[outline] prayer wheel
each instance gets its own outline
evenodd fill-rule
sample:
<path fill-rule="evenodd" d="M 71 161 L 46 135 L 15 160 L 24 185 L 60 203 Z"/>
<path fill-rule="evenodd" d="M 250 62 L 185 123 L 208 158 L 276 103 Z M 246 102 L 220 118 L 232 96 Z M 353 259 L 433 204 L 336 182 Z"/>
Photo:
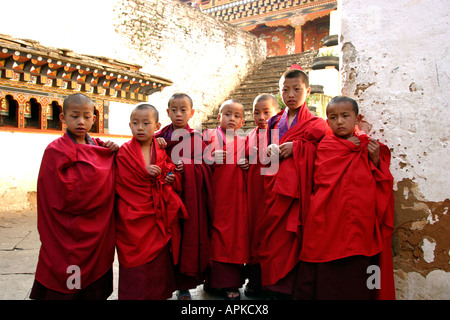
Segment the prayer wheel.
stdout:
<path fill-rule="evenodd" d="M 48 105 L 47 110 L 47 120 L 53 120 L 53 116 L 54 102 L 52 102 L 52 103 Z"/>
<path fill-rule="evenodd" d="M 31 102 L 29 101 L 27 101 L 25 105 L 24 116 L 26 118 L 30 118 L 32 117 L 31 110 Z"/>
<path fill-rule="evenodd" d="M 0 115 L 5 116 L 9 116 L 9 101 L 5 98 L 1 99 L 0 100 Z"/>

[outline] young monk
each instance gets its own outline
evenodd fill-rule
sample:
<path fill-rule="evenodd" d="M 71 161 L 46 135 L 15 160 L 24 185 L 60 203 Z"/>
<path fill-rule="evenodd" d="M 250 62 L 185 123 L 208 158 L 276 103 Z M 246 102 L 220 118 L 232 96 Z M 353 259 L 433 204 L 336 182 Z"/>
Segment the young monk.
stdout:
<path fill-rule="evenodd" d="M 309 210 L 303 225 L 303 243 L 300 256 L 299 275 L 294 298 L 299 299 L 370 299 L 376 297 L 383 299 L 395 299 L 395 291 L 393 281 L 391 242 L 394 223 L 393 198 L 393 178 L 389 170 L 390 152 L 386 146 L 362 133 L 357 132 L 355 127 L 359 119 L 357 102 L 351 98 L 342 96 L 332 98 L 327 107 L 327 121 L 332 131 L 327 134 L 318 145 L 314 177 L 314 192 L 311 198 Z M 379 288 L 368 286 L 368 279 L 374 271 L 370 271 L 369 266 L 379 267 L 381 279 L 374 279 L 375 284 L 379 280 Z"/>
<path fill-rule="evenodd" d="M 213 184 L 214 214 L 212 218 L 211 240 L 212 250 L 212 262 L 207 288 L 220 289 L 224 292 L 224 298 L 228 300 L 237 300 L 241 298 L 238 290 L 243 284 L 243 265 L 248 262 L 249 252 L 248 218 L 246 202 L 246 188 L 243 170 L 248 170 L 248 160 L 245 160 L 245 139 L 237 135 L 235 131 L 242 127 L 244 123 L 244 106 L 235 100 L 226 100 L 220 107 L 218 117 L 219 127 L 215 129 L 207 129 L 204 133 L 204 139 L 208 147 L 205 154 L 211 153 L 215 161 L 213 165 Z"/>
<path fill-rule="evenodd" d="M 169 299 L 176 288 L 173 264 L 177 265 L 179 258 L 180 234 L 178 218 L 187 218 L 186 210 L 176 191 L 181 191 L 180 174 L 175 170 L 175 166 L 167 155 L 164 149 L 160 149 L 154 138 L 154 132 L 160 128 L 157 109 L 148 104 L 140 104 L 131 112 L 130 123 L 133 138 L 121 146 L 116 157 L 117 168 L 116 175 L 116 242 L 119 261 L 119 300 L 152 300 Z"/>
<path fill-rule="evenodd" d="M 279 140 L 279 145 L 274 149 L 272 145 L 268 146 L 268 153 L 279 150 L 278 154 L 280 161 L 278 170 L 275 174 L 266 176 L 266 204 L 265 215 L 261 223 L 261 232 L 262 236 L 259 252 L 259 260 L 261 267 L 261 276 L 262 284 L 267 289 L 277 294 L 279 299 L 292 297 L 293 288 L 301 245 L 301 223 L 307 208 L 310 195 L 312 191 L 314 161 L 316 146 L 325 133 L 326 125 L 324 120 L 312 115 L 306 105 L 306 98 L 310 91 L 308 77 L 302 70 L 292 69 L 285 72 L 281 78 L 279 84 L 281 96 L 286 108 L 268 121 L 269 144 L 274 144 Z"/>
<path fill-rule="evenodd" d="M 69 96 L 64 100 L 63 111 L 60 115 L 60 119 L 67 127 L 65 134 L 48 145 L 44 153 L 38 178 L 37 188 L 38 218 L 38 229 L 40 236 L 41 246 L 34 284 L 30 295 L 30 299 L 106 299 L 112 292 L 112 266 L 114 258 L 114 151 L 118 151 L 118 145 L 110 141 L 106 142 L 91 138 L 88 133 L 95 121 L 94 105 L 91 99 L 83 94 L 78 93 Z"/>
<path fill-rule="evenodd" d="M 180 196 L 186 208 L 189 218 L 180 222 L 182 234 L 180 253 L 180 261 L 176 269 L 178 296 L 179 300 L 191 300 L 189 289 L 194 288 L 205 280 L 205 276 L 210 257 L 210 250 L 209 221 L 212 214 L 212 172 L 210 166 L 202 161 L 203 150 L 206 146 L 199 132 L 190 128 L 188 122 L 194 114 L 192 99 L 185 93 L 176 93 L 169 99 L 167 112 L 172 123 L 156 133 L 158 143 L 165 148 L 167 153 L 177 165 L 176 170 L 182 174 L 182 192 Z"/>
<path fill-rule="evenodd" d="M 279 111 L 278 103 L 275 97 L 269 94 L 261 94 L 254 99 L 253 106 L 253 117 L 257 127 L 250 132 L 246 138 L 246 153 L 249 157 L 249 167 L 247 175 L 247 194 L 249 221 L 250 253 L 250 257 L 249 262 L 246 266 L 247 274 L 249 280 L 245 288 L 244 292 L 246 296 L 250 297 L 263 296 L 263 292 L 261 284 L 261 273 L 260 266 L 258 262 L 258 249 L 260 238 L 259 226 L 264 213 L 265 194 L 264 181 L 264 173 L 261 168 L 267 163 L 262 159 L 266 156 L 267 138 L 267 121 Z"/>

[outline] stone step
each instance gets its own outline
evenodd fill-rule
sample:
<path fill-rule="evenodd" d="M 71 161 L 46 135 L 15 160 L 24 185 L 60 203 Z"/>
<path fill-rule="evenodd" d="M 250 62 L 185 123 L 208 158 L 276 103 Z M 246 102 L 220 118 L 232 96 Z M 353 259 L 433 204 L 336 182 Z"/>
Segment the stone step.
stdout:
<path fill-rule="evenodd" d="M 235 91 L 231 93 L 227 99 L 235 99 L 242 103 L 244 107 L 245 128 L 253 128 L 255 125 L 253 120 L 252 109 L 253 101 L 258 94 L 267 93 L 275 95 L 279 92 L 278 83 L 281 75 L 294 63 L 299 64 L 305 72 L 312 70 L 312 66 L 313 58 L 317 55 L 318 50 L 283 56 L 269 57 L 258 67 L 245 78 Z M 213 128 L 217 127 L 217 109 L 210 115 L 208 115 L 203 124 L 204 127 Z"/>

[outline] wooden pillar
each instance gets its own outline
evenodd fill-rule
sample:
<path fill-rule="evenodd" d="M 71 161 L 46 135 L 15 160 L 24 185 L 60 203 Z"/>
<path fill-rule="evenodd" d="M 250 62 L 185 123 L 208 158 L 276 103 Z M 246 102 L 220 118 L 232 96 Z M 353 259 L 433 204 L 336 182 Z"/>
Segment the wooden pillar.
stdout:
<path fill-rule="evenodd" d="M 303 41 L 302 26 L 295 26 L 295 53 L 299 53 L 303 52 Z"/>

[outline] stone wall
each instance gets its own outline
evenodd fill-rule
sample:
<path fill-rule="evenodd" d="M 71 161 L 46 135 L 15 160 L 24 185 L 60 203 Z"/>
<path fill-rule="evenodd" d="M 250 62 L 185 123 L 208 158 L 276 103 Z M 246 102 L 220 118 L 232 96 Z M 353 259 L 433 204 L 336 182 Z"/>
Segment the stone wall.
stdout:
<path fill-rule="evenodd" d="M 132 0 L 115 0 L 113 8 L 113 22 L 117 36 L 115 48 L 115 56 L 126 61 L 137 63 L 143 66 L 143 70 L 169 79 L 174 82 L 173 86 L 165 88 L 162 93 L 155 94 L 150 97 L 150 102 L 162 110 L 162 122 L 164 126 L 168 121 L 165 110 L 168 99 L 174 92 L 185 92 L 191 96 L 197 109 L 195 117 L 191 123 L 193 127 L 201 128 L 201 123 L 215 106 L 216 108 L 244 78 L 248 73 L 266 58 L 266 46 L 265 42 L 245 31 L 204 14 L 197 10 L 177 1 L 167 0 L 150 0 L 146 1 Z"/>
<path fill-rule="evenodd" d="M 448 127 L 449 111 L 450 66 L 449 53 L 450 30 L 448 26 L 448 4 L 444 1 L 416 1 L 402 0 L 396 1 L 382 0 L 368 3 L 363 0 L 347 0 L 339 2 L 342 24 L 341 36 L 342 54 L 341 68 L 343 94 L 356 98 L 367 121 L 373 125 L 371 135 L 389 146 L 392 152 L 391 170 L 395 179 L 395 227 L 393 245 L 397 299 L 450 299 L 450 245 L 449 186 L 450 176 L 448 152 L 448 141 L 450 134 Z"/>

